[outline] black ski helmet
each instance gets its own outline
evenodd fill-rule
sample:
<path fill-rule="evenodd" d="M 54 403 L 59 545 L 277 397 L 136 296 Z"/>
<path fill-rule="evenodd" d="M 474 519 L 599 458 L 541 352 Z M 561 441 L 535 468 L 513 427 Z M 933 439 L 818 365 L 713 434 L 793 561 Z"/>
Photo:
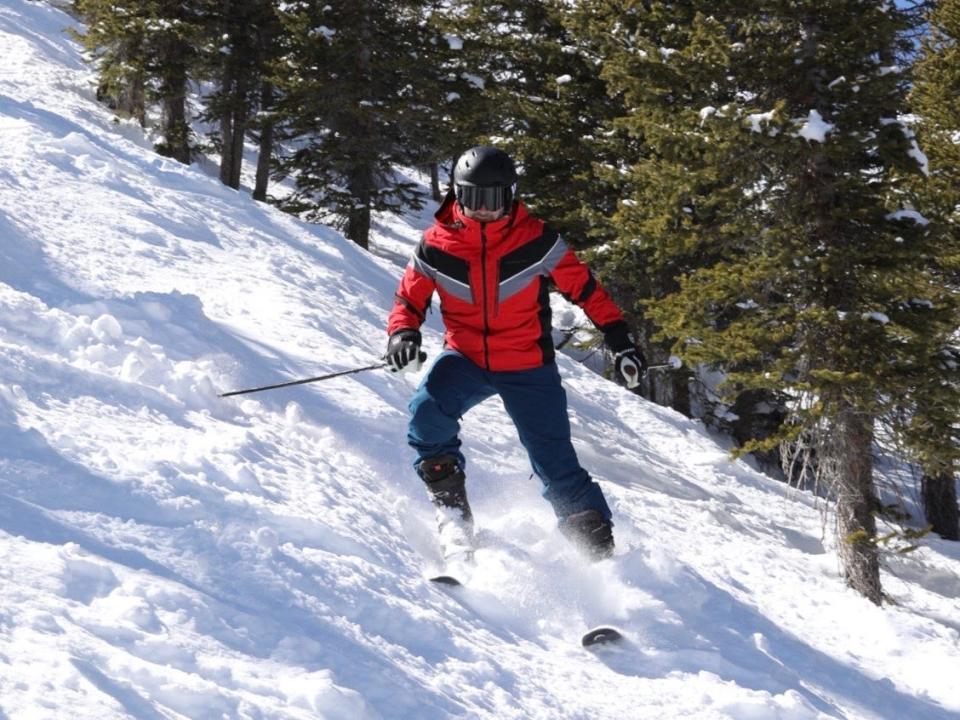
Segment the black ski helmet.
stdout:
<path fill-rule="evenodd" d="M 510 186 L 517 182 L 517 175 L 514 163 L 510 156 L 498 148 L 490 146 L 478 146 L 467 150 L 459 158 L 454 168 L 453 179 L 455 185 L 482 186 Z"/>
<path fill-rule="evenodd" d="M 517 181 L 517 172 L 513 161 L 508 154 L 498 148 L 490 146 L 478 146 L 466 150 L 459 158 L 454 168 L 453 179 L 454 190 L 458 201 L 465 206 L 475 209 L 467 199 L 475 195 L 465 188 L 501 188 L 500 197 L 502 201 L 502 207 L 509 207 L 512 203 L 514 186 Z"/>

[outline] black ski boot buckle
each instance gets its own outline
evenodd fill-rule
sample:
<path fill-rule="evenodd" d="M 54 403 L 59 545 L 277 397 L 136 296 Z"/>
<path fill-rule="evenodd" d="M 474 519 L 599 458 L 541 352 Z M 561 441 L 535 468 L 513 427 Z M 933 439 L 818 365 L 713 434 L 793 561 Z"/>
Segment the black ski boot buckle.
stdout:
<path fill-rule="evenodd" d="M 460 468 L 456 458 L 450 454 L 436 457 L 423 459 L 418 466 L 419 473 L 427 486 L 433 502 L 437 507 L 454 509 L 459 510 L 464 521 L 472 522 L 472 513 L 466 496 L 465 475 Z"/>

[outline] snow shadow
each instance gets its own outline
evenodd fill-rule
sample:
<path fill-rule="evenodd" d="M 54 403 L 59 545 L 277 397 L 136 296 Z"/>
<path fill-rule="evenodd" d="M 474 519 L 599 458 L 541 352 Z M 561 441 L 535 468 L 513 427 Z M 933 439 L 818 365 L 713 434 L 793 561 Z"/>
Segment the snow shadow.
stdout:
<path fill-rule="evenodd" d="M 128 713 L 139 720 L 165 720 L 170 716 L 159 711 L 154 703 L 141 695 L 132 688 L 109 677 L 90 660 L 74 657 L 70 661 L 77 670 L 100 691 L 113 698 Z"/>
<path fill-rule="evenodd" d="M 32 295 L 42 300 L 49 306 L 59 306 L 65 304 L 82 302 L 90 298 L 62 282 L 48 266 L 45 254 L 38 243 L 28 238 L 29 233 L 0 212 L 0 238 L 4 238 L 0 245 L 0 281 L 21 292 Z"/>
<path fill-rule="evenodd" d="M 50 7 L 43 3 L 20 4 L 17 8 L 7 7 L 0 9 L 0 32 L 23 38 L 34 46 L 39 53 L 57 64 L 74 69 L 84 69 L 85 65 L 79 57 L 74 44 L 65 33 L 65 28 L 62 22 L 64 16 L 61 12 Z"/>
<path fill-rule="evenodd" d="M 99 170 L 95 182 L 139 201 L 147 207 L 154 203 L 157 188 L 175 192 L 182 207 L 199 198 L 227 203 L 232 207 L 242 207 L 237 192 L 212 180 L 200 171 L 171 159 L 145 152 L 141 145 L 132 141 L 128 143 L 114 141 L 121 135 L 103 116 L 90 116 L 90 122 L 100 128 L 91 128 L 27 101 L 21 101 L 0 93 L 0 115 L 23 120 L 40 130 L 44 135 L 34 149 L 36 158 L 53 165 L 66 174 L 82 180 L 90 179 L 91 167 Z M 167 217 L 145 211 L 141 219 L 165 228 L 182 240 L 197 240 L 219 247 L 219 242 L 206 217 L 197 215 L 189 225 L 173 222 Z M 135 184 L 141 177 L 151 177 L 152 185 L 140 187 Z M 196 202 L 197 207 L 203 207 L 203 203 Z"/>
<path fill-rule="evenodd" d="M 759 612 L 688 567 L 676 571 L 673 577 L 661 579 L 635 551 L 622 562 L 629 576 L 645 578 L 644 585 L 674 616 L 664 619 L 662 613 L 645 610 L 643 618 L 631 618 L 628 625 L 638 628 L 636 642 L 616 651 L 599 653 L 598 657 L 612 670 L 626 676 L 657 678 L 679 671 L 693 675 L 706 671 L 742 687 L 774 694 L 791 691 L 801 696 L 816 709 L 833 717 L 855 717 L 857 709 L 864 708 L 879 717 L 910 718 L 914 720 L 943 720 L 949 713 L 941 706 L 900 692 L 888 678 L 876 679 L 817 650 L 772 622 Z"/>
<path fill-rule="evenodd" d="M 390 659 L 332 628 L 325 605 L 335 577 L 324 579 L 324 567 L 306 566 L 284 554 L 273 558 L 277 568 L 287 568 L 303 579 L 297 585 L 299 601 L 292 601 L 289 587 L 265 582 L 260 569 L 235 552 L 229 543 L 204 546 L 198 537 L 184 537 L 198 564 L 219 566 L 223 571 L 198 583 L 135 550 L 116 547 L 53 516 L 58 510 L 81 510 L 156 524 L 156 514 L 163 512 L 148 502 L 62 458 L 33 431 L 21 432 L 0 425 L 0 443 L 5 461 L 0 466 L 0 506 L 0 530 L 30 541 L 60 546 L 73 543 L 93 560 L 101 559 L 166 580 L 197 593 L 220 622 L 203 630 L 231 649 L 265 659 L 291 638 L 310 638 L 310 642 L 286 660 L 312 671 L 336 666 L 339 683 L 349 687 L 368 687 L 371 672 L 381 679 L 374 692 L 367 693 L 366 698 L 374 707 L 395 709 L 404 716 L 437 717 L 457 714 L 457 703 L 398 674 Z M 410 624 L 396 624 L 396 614 L 384 612 L 381 618 L 371 617 L 381 606 L 373 602 L 357 602 L 359 598 L 345 598 L 335 613 L 363 624 L 365 630 L 389 635 L 401 632 L 403 644 L 419 649 L 424 657 L 436 655 L 436 648 L 456 646 L 448 628 L 409 617 Z M 129 687 L 109 678 L 90 660 L 74 659 L 74 664 L 91 682 L 137 717 L 166 717 Z M 65 586 L 66 596 L 86 603 L 109 592 L 111 587 L 102 587 L 90 576 L 85 583 Z M 106 636 L 101 639 L 113 645 L 128 645 L 124 640 Z M 21 467 L 19 477 L 10 472 L 11 467 Z M 45 507 L 32 501 L 41 500 L 55 507 Z M 179 521 L 189 526 L 190 520 L 180 515 Z"/>
<path fill-rule="evenodd" d="M 196 590 L 200 589 L 188 580 L 161 564 L 150 559 L 138 551 L 112 546 L 85 532 L 60 521 L 52 514 L 52 510 L 3 492 L 0 495 L 0 530 L 30 541 L 59 546 L 73 543 L 91 555 L 101 557 L 134 570 L 141 570 L 178 583 Z M 78 599 L 82 599 L 90 593 L 78 592 Z"/>
<path fill-rule="evenodd" d="M 106 142 L 102 136 L 64 116 L 37 106 L 29 101 L 21 101 L 0 93 L 0 115 L 23 120 L 45 133 L 44 146 L 48 142 L 55 143 L 75 135 L 103 156 L 122 160 L 136 167 L 143 172 L 163 176 L 147 159 L 145 155 L 136 155 L 122 151 L 118 144 Z M 70 170 L 71 174 L 79 174 L 75 167 Z M 63 160 L 73 162 L 65 154 Z"/>
<path fill-rule="evenodd" d="M 44 510 L 57 511 L 61 510 L 106 513 L 125 520 L 156 523 L 161 519 L 172 524 L 188 523 L 192 519 L 181 510 L 174 512 L 163 511 L 153 499 L 143 494 L 123 493 L 123 486 L 92 473 L 82 466 L 67 459 L 57 450 L 49 445 L 43 436 L 35 430 L 23 430 L 18 427 L 0 399 L 0 486 L 9 502 L 25 503 Z M 44 542 L 59 542 L 64 540 L 55 533 Z M 23 523 L 17 511 L 11 514 L 11 522 Z"/>

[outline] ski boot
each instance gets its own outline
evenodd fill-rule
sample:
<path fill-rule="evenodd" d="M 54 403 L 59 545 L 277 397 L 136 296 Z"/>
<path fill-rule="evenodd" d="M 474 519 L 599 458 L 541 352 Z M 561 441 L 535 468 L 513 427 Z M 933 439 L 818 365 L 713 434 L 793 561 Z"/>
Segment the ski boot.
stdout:
<path fill-rule="evenodd" d="M 474 546 L 474 532 L 472 512 L 467 499 L 465 485 L 465 475 L 458 465 L 456 458 L 450 455 L 444 455 L 425 459 L 418 464 L 419 473 L 426 485 L 436 511 L 441 549 L 446 562 L 462 561 L 468 562 L 472 561 Z"/>
<path fill-rule="evenodd" d="M 614 551 L 614 540 L 612 530 L 612 523 L 604 518 L 601 512 L 595 509 L 588 509 L 568 516 L 560 521 L 559 528 L 569 541 L 573 544 L 592 561 L 597 561 L 611 557 Z"/>

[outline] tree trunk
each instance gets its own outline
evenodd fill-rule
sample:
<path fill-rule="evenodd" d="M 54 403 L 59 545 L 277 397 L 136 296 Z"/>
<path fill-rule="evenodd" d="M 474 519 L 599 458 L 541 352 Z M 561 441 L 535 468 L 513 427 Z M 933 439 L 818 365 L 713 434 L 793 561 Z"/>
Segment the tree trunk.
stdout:
<path fill-rule="evenodd" d="M 233 116 L 229 109 L 224 109 L 220 117 L 220 128 L 221 156 L 219 170 L 219 178 L 222 184 L 229 186 L 233 172 L 232 164 L 233 160 L 232 148 L 233 146 Z"/>
<path fill-rule="evenodd" d="M 186 102 L 185 93 L 164 99 L 164 142 L 159 152 L 184 164 L 191 164 L 191 155 L 189 145 L 189 130 L 186 118 Z"/>
<path fill-rule="evenodd" d="M 650 372 L 647 376 L 648 392 L 643 394 L 649 399 L 662 406 L 669 407 L 690 418 L 692 414 L 689 382 L 691 377 L 687 371 L 671 371 Z M 656 363 L 667 362 L 666 358 L 651 361 Z"/>
<path fill-rule="evenodd" d="M 131 80 L 124 105 L 126 114 L 136 119 L 141 128 L 146 128 L 146 109 L 144 72 L 137 72 Z"/>
<path fill-rule="evenodd" d="M 691 373 L 685 370 L 650 371 L 640 386 L 638 394 L 660 405 L 674 409 L 687 417 L 692 417 L 692 401 L 690 389 Z M 638 323 L 632 324 L 631 328 L 639 346 L 650 364 L 668 363 L 669 355 L 664 347 L 651 339 L 658 329 L 647 319 L 641 319 Z M 626 296 L 616 290 L 621 306 L 632 307 L 637 303 L 632 288 Z"/>
<path fill-rule="evenodd" d="M 219 172 L 220 181 L 224 184 L 239 190 L 243 158 L 243 151 L 248 115 L 247 86 L 243 78 L 236 75 L 232 60 L 228 60 L 225 65 L 221 82 L 221 101 L 223 105 L 220 117 L 221 157 Z"/>
<path fill-rule="evenodd" d="M 876 540 L 876 525 L 874 511 L 878 504 L 873 484 L 872 451 L 873 432 L 872 418 L 854 408 L 845 400 L 841 400 L 829 436 L 823 438 L 819 461 L 824 465 L 836 496 L 836 514 L 839 556 L 847 584 L 876 604 L 881 604 L 882 598 Z"/>
<path fill-rule="evenodd" d="M 355 161 L 349 170 L 347 186 L 350 206 L 346 209 L 345 235 L 365 250 L 369 249 L 369 236 L 371 224 L 373 194 L 374 190 L 374 168 L 361 159 Z"/>
<path fill-rule="evenodd" d="M 349 168 L 347 172 L 349 193 L 351 197 L 351 205 L 347 211 L 346 236 L 367 251 L 369 247 L 369 234 L 371 222 L 371 203 L 374 186 L 374 170 L 365 154 L 353 153 L 349 159 Z M 360 40 L 356 59 L 357 67 L 356 71 L 358 83 L 366 87 L 371 83 L 370 68 L 371 53 L 370 46 L 373 35 L 370 24 L 369 7 L 364 3 L 364 10 L 360 15 L 361 20 L 358 35 Z M 350 131 L 356 141 L 355 147 L 361 147 L 365 139 L 373 137 L 373 129 L 369 117 L 362 111 L 355 119 L 355 125 Z"/>
<path fill-rule="evenodd" d="M 235 89 L 237 96 L 231 102 L 231 108 L 225 111 L 221 119 L 221 136 L 222 144 L 219 176 L 222 183 L 234 189 L 239 189 L 240 185 L 247 115 L 246 107 L 240 97 L 240 88 Z"/>
<path fill-rule="evenodd" d="M 247 83 L 242 79 L 238 83 L 235 91 L 234 108 L 232 120 L 232 140 L 229 150 L 231 157 L 231 170 L 228 185 L 236 190 L 240 188 L 244 146 L 249 112 L 249 107 L 247 97 Z"/>
<path fill-rule="evenodd" d="M 171 38 L 167 43 L 166 54 L 162 67 L 164 72 L 162 105 L 163 109 L 163 140 L 156 149 L 160 154 L 170 157 L 184 164 L 190 164 L 191 154 L 189 141 L 190 133 L 186 112 L 186 96 L 188 80 L 185 58 L 189 49 L 179 40 Z"/>
<path fill-rule="evenodd" d="M 955 541 L 960 540 L 960 510 L 958 506 L 955 477 L 953 472 L 943 472 L 931 475 L 924 472 L 922 480 L 922 494 L 925 514 L 927 523 L 931 525 L 933 531 L 945 539 Z"/>
<path fill-rule="evenodd" d="M 365 250 L 369 249 L 369 236 L 371 224 L 371 194 L 370 183 L 365 176 L 370 174 L 363 171 L 366 169 L 360 168 L 356 172 L 354 181 L 350 185 L 350 193 L 354 202 L 348 213 L 345 233 L 347 237 Z"/>
<path fill-rule="evenodd" d="M 752 440 L 764 440 L 775 434 L 781 427 L 787 412 L 782 400 L 771 391 L 759 389 L 753 389 L 741 393 L 729 410 L 735 418 L 731 420 L 731 430 L 734 437 L 741 446 Z M 764 472 L 775 473 L 782 469 L 782 461 L 779 446 L 768 450 L 751 452 Z"/>
<path fill-rule="evenodd" d="M 257 42 L 260 59 L 258 73 L 254 81 L 260 83 L 259 113 L 258 121 L 260 133 L 258 147 L 258 156 L 253 197 L 257 201 L 266 202 L 271 166 L 275 132 L 272 112 L 275 99 L 274 85 L 267 79 L 268 58 L 274 55 L 274 26 L 270 23 L 264 23 L 257 31 Z"/>
<path fill-rule="evenodd" d="M 267 190 L 269 181 L 274 133 L 273 120 L 265 119 L 261 125 L 259 144 L 259 151 L 253 199 L 264 202 L 267 198 Z M 261 87 L 261 101 L 260 106 L 261 114 L 269 112 L 273 102 L 273 87 L 270 82 L 264 81 Z"/>
<path fill-rule="evenodd" d="M 439 176 L 439 163 L 434 162 L 430 164 L 431 182 L 431 191 L 432 197 L 435 202 L 441 202 L 443 198 L 443 195 L 441 191 Z"/>
<path fill-rule="evenodd" d="M 219 178 L 222 184 L 237 188 L 233 183 L 236 159 L 234 152 L 235 140 L 235 104 L 237 100 L 237 78 L 235 74 L 235 44 L 229 34 L 224 36 L 224 41 L 231 46 L 231 52 L 222 60 L 220 81 L 219 104 L 220 149 L 221 153 L 219 172 Z M 232 17 L 232 0 L 222 0 L 220 4 L 220 18 L 228 18 Z"/>
<path fill-rule="evenodd" d="M 371 215 L 369 206 L 364 207 L 355 207 L 350 211 L 345 233 L 348 238 L 365 250 L 369 250 L 369 236 L 371 221 Z"/>

